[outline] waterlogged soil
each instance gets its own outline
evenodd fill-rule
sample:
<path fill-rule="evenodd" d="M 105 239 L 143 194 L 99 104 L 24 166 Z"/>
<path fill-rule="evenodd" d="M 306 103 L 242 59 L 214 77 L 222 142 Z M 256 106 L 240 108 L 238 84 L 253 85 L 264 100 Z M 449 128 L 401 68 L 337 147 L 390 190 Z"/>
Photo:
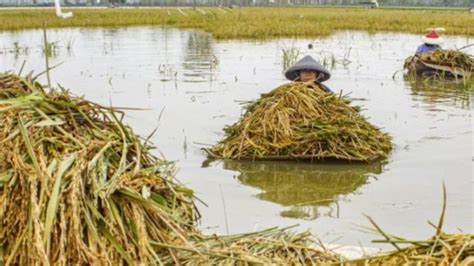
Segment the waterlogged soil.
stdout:
<path fill-rule="evenodd" d="M 364 214 L 370 215 L 385 231 L 414 239 L 430 237 L 434 230 L 426 222 L 438 220 L 442 205 L 442 182 L 447 186 L 447 212 L 444 226 L 447 231 L 473 232 L 472 117 L 473 92 L 452 84 L 429 84 L 405 81 L 400 71 L 407 56 L 412 55 L 421 39 L 416 35 L 385 33 L 340 32 L 324 39 L 283 39 L 267 41 L 217 41 L 204 32 L 154 27 L 132 27 L 116 29 L 64 29 L 48 31 L 48 39 L 52 44 L 50 66 L 62 63 L 51 71 L 52 81 L 70 89 L 72 93 L 106 105 L 144 108 L 140 111 L 128 111 L 125 120 L 141 135 L 146 137 L 157 127 L 156 133 L 150 138 L 158 148 L 156 153 L 176 162 L 179 169 L 177 176 L 181 182 L 195 190 L 197 197 L 207 205 L 197 203 L 202 216 L 200 227 L 208 233 L 240 233 L 277 225 L 284 226 L 299 224 L 298 230 L 308 229 L 324 241 L 352 245 L 374 246 L 369 241 L 377 237 L 366 233 L 362 227 L 370 225 Z M 331 70 L 332 78 L 325 83 L 337 94 L 348 94 L 371 122 L 392 135 L 395 148 L 387 162 L 368 165 L 351 164 L 209 161 L 201 149 L 222 139 L 222 127 L 237 121 L 242 111 L 242 103 L 251 100 L 285 82 L 282 72 L 283 59 L 282 49 L 295 47 L 304 55 L 309 54 L 321 60 Z M 41 31 L 0 32 L 0 71 L 19 70 L 25 61 L 24 73 L 33 70 L 38 73 L 45 69 Z M 446 36 L 444 48 L 458 48 L 474 43 L 474 38 Z M 473 53 L 472 47 L 465 52 Z"/>

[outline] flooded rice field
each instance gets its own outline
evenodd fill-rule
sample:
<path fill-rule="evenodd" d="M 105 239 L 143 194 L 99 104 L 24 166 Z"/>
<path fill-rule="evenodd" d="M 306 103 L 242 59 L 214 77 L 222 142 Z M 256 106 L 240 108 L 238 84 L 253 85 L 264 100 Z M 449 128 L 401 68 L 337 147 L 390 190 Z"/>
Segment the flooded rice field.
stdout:
<path fill-rule="evenodd" d="M 371 246 L 373 237 L 360 227 L 370 225 L 363 214 L 369 215 L 388 232 L 414 238 L 426 238 L 434 233 L 427 220 L 436 221 L 442 208 L 442 181 L 447 185 L 448 201 L 445 228 L 447 232 L 473 231 L 472 102 L 473 92 L 452 84 L 433 85 L 404 81 L 401 71 L 405 57 L 413 54 L 421 39 L 416 35 L 385 33 L 340 32 L 324 39 L 283 39 L 267 41 L 216 41 L 208 34 L 195 31 L 153 27 L 133 27 L 120 29 L 65 29 L 48 31 L 51 51 L 50 65 L 62 64 L 51 70 L 52 80 L 76 94 L 105 105 L 144 108 L 139 111 L 127 111 L 126 121 L 144 138 L 157 129 L 151 139 L 165 158 L 177 162 L 179 180 L 194 190 L 201 201 L 198 206 L 202 216 L 200 228 L 209 233 L 236 233 L 278 226 L 300 225 L 299 230 L 309 229 L 325 242 Z M 387 162 L 364 165 L 359 164 L 209 161 L 201 149 L 217 142 L 222 136 L 222 127 L 238 120 L 244 103 L 284 83 L 282 49 L 297 48 L 303 56 L 309 54 L 323 62 L 331 71 L 333 77 L 325 83 L 336 93 L 347 94 L 360 106 L 368 120 L 392 135 L 395 148 Z M 33 70 L 38 73 L 45 69 L 41 30 L 0 33 L 0 71 L 19 70 L 25 60 L 24 73 Z M 461 47 L 474 43 L 471 37 L 446 37 L 445 48 Z M 464 50 L 472 54 L 474 48 Z M 307 49 L 310 42 L 314 49 Z"/>

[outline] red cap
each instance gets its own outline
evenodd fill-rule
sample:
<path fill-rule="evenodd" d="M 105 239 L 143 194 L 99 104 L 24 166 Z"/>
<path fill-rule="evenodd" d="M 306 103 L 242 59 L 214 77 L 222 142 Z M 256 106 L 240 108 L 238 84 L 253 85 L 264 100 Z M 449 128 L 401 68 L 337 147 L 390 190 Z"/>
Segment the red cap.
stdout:
<path fill-rule="evenodd" d="M 440 37 L 436 31 L 431 31 L 431 32 L 425 35 L 425 37 L 435 39 Z"/>
<path fill-rule="evenodd" d="M 443 38 L 440 36 L 439 35 L 437 31 L 433 30 L 427 34 L 422 36 L 422 39 L 424 43 L 434 45 L 440 45 L 442 42 L 443 44 Z"/>

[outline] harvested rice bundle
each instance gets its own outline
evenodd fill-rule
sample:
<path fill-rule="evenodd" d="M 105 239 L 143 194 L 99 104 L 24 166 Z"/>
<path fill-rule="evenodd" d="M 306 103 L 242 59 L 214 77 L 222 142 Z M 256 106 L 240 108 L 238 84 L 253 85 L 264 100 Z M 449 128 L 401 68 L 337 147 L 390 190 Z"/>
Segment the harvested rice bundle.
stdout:
<path fill-rule="evenodd" d="M 455 50 L 448 50 L 450 49 L 443 50 L 437 49 L 428 53 L 422 54 L 418 56 L 420 60 L 427 63 L 454 68 L 461 69 L 466 72 L 470 73 L 474 72 L 474 58 L 473 56 L 463 52 Z"/>
<path fill-rule="evenodd" d="M 314 241 L 307 233 L 292 234 L 283 229 L 271 229 L 249 234 L 222 237 L 202 235 L 195 227 L 197 213 L 192 200 L 192 191 L 174 181 L 173 164 L 155 158 L 150 152 L 151 147 L 141 141 L 137 135 L 117 117 L 120 112 L 71 96 L 66 91 L 46 93 L 40 84 L 29 76 L 23 78 L 10 73 L 0 74 L 0 265 L 28 265 L 32 264 L 55 265 L 87 264 L 98 265 L 114 265 L 197 264 L 212 261 L 244 265 L 277 261 L 286 264 L 333 262 L 338 260 L 333 254 L 313 247 Z"/>
<path fill-rule="evenodd" d="M 433 76 L 443 78 L 460 78 L 466 82 L 474 77 L 474 57 L 466 53 L 457 50 L 453 50 L 445 49 L 447 50 L 436 49 L 434 51 L 409 57 L 405 60 L 404 69 L 407 69 L 409 75 Z"/>
<path fill-rule="evenodd" d="M 247 110 L 239 122 L 225 128 L 225 136 L 223 140 L 211 149 L 206 150 L 210 157 L 229 159 L 255 159 L 296 160 L 301 159 L 312 160 L 335 159 L 366 162 L 386 158 L 392 147 L 389 136 L 368 122 L 360 113 L 358 107 L 349 106 L 350 101 L 343 97 L 324 92 L 316 87 L 314 83 L 302 83 L 298 82 L 283 85 L 264 95 L 260 99 L 248 105 Z"/>
<path fill-rule="evenodd" d="M 0 214 L 1 219 L 0 236 L 2 249 L 6 264 L 75 264 L 146 263 L 159 260 L 161 251 L 155 249 L 149 244 L 150 239 L 168 243 L 177 242 L 186 243 L 186 235 L 193 227 L 195 211 L 192 202 L 192 191 L 173 182 L 167 163 L 156 159 L 148 151 L 150 147 L 142 143 L 129 127 L 124 126 L 114 110 L 102 107 L 79 98 L 72 97 L 66 92 L 53 92 L 46 94 L 39 83 L 8 74 L 1 74 L 0 79 L 0 152 L 4 158 L 0 165 Z"/>

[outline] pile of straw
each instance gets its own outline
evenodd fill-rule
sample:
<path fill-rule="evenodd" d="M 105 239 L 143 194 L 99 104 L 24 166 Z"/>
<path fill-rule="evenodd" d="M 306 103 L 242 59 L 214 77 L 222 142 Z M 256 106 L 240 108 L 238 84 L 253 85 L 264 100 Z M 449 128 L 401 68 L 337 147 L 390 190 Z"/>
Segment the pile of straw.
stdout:
<path fill-rule="evenodd" d="M 446 50 L 436 49 L 434 51 L 409 57 L 405 60 L 404 69 L 408 69 L 408 75 L 413 78 L 417 76 L 436 77 L 443 79 L 450 79 L 454 78 L 456 79 L 460 78 L 464 81 L 465 85 L 470 85 L 472 81 L 468 82 L 474 77 L 474 58 L 471 54 L 464 53 L 458 50 Z"/>
<path fill-rule="evenodd" d="M 418 58 L 422 61 L 426 63 L 449 67 L 452 68 L 461 69 L 465 72 L 470 73 L 474 73 L 474 57 L 466 53 L 456 50 L 452 50 L 448 49 L 444 50 L 437 49 L 431 52 L 418 55 Z"/>
<path fill-rule="evenodd" d="M 334 159 L 366 162 L 386 158 L 392 147 L 389 136 L 368 122 L 359 112 L 359 108 L 351 106 L 349 99 L 325 92 L 318 88 L 312 83 L 302 83 L 298 82 L 283 85 L 264 95 L 260 99 L 248 105 L 247 110 L 240 121 L 224 129 L 226 134 L 223 140 L 212 148 L 207 150 L 209 156 L 213 158 L 236 159 L 315 160 Z"/>
<path fill-rule="evenodd" d="M 74 265 L 78 264 L 117 265 L 193 264 L 215 262 L 246 264 L 276 262 L 284 264 L 304 264 L 336 261 L 334 254 L 313 247 L 314 241 L 308 233 L 292 234 L 283 229 L 272 229 L 248 234 L 222 237 L 202 235 L 194 226 L 198 215 L 193 203 L 192 191 L 174 181 L 174 165 L 151 156 L 149 145 L 139 139 L 130 128 L 123 124 L 119 112 L 72 96 L 64 90 L 47 92 L 30 76 L 22 77 L 9 73 L 2 73 L 0 80 L 0 265 Z"/>
<path fill-rule="evenodd" d="M 23 78 L 10 74 L 1 74 L 0 79 L 0 149 L 3 159 L 0 163 L 1 186 L 0 191 L 0 214 L 2 218 L 0 230 L 4 258 L 7 264 L 75 264 L 144 263 L 159 260 L 159 252 L 149 243 L 151 239 L 162 242 L 186 242 L 186 232 L 192 229 L 195 213 L 192 201 L 192 191 L 179 185 L 172 180 L 171 169 L 167 163 L 156 159 L 148 152 L 150 147 L 140 141 L 130 128 L 123 125 L 117 112 L 79 98 L 71 97 L 66 91 L 46 93 L 40 84 L 28 77 Z"/>

